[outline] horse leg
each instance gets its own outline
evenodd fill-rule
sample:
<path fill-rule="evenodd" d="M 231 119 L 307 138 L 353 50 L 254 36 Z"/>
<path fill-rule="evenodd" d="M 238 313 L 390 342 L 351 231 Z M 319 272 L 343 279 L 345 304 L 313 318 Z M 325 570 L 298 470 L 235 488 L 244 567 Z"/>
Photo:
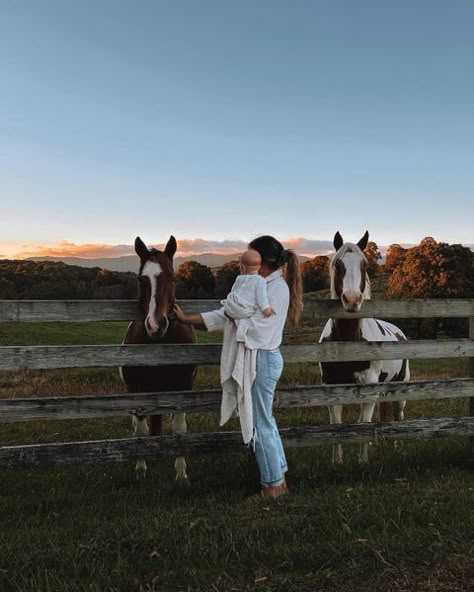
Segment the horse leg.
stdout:
<path fill-rule="evenodd" d="M 328 406 L 329 416 L 330 420 L 330 424 L 342 424 L 342 405 L 334 405 L 332 406 Z M 332 448 L 332 460 L 333 464 L 339 464 L 343 462 L 343 457 L 342 444 L 334 444 Z"/>
<path fill-rule="evenodd" d="M 372 420 L 376 403 L 374 401 L 370 402 L 361 404 L 361 409 L 359 419 L 359 423 L 368 423 L 372 422 Z M 368 463 L 369 460 L 368 455 L 368 449 L 369 443 L 365 442 L 360 445 L 359 458 L 359 462 L 364 463 Z"/>
<path fill-rule="evenodd" d="M 368 369 L 355 373 L 355 377 L 358 384 L 374 384 L 378 383 L 383 362 L 377 361 L 371 363 Z M 368 423 L 372 422 L 373 417 L 376 404 L 376 401 L 369 401 L 369 402 L 361 404 L 361 409 L 358 423 Z M 360 445 L 359 454 L 359 462 L 364 463 L 368 463 L 368 448 L 369 444 L 366 442 Z"/>
<path fill-rule="evenodd" d="M 393 401 L 393 409 L 394 417 L 395 421 L 404 421 L 404 412 L 406 405 L 406 401 L 401 400 L 399 401 Z M 405 369 L 405 373 L 403 377 L 403 382 L 408 382 L 410 379 L 410 369 L 409 362 L 407 359 Z M 394 448 L 400 448 L 402 445 L 404 441 L 394 440 Z"/>
<path fill-rule="evenodd" d="M 185 434 L 187 430 L 186 418 L 185 413 L 174 413 L 172 420 L 172 430 L 173 434 Z M 186 469 L 187 465 L 184 457 L 177 457 L 175 461 L 176 480 L 181 484 L 188 484 L 188 477 L 186 473 Z"/>
<path fill-rule="evenodd" d="M 149 430 L 146 417 L 140 416 L 132 415 L 132 423 L 134 430 L 133 436 L 138 437 L 144 437 L 149 435 Z M 138 460 L 135 467 L 135 475 L 137 480 L 145 479 L 147 467 L 145 460 Z"/>
<path fill-rule="evenodd" d="M 393 403 L 394 417 L 395 421 L 403 421 L 404 417 L 404 410 L 406 406 L 406 401 L 394 401 Z"/>

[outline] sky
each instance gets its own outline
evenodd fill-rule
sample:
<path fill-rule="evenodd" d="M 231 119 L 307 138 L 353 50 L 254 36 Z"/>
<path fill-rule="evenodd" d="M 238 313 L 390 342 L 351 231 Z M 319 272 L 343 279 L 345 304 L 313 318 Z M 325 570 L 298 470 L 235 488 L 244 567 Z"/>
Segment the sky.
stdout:
<path fill-rule="evenodd" d="M 331 240 L 338 229 L 347 240 L 358 240 L 367 228 L 377 244 L 416 243 L 427 235 L 446 242 L 474 243 L 474 2 L 467 0 L 181 0 L 0 0 L 0 256 L 48 252 L 114 254 L 138 235 L 148 244 L 160 244 L 172 234 L 187 244 L 198 238 L 209 244 L 250 239 L 260 234 L 272 234 L 281 240 Z"/>

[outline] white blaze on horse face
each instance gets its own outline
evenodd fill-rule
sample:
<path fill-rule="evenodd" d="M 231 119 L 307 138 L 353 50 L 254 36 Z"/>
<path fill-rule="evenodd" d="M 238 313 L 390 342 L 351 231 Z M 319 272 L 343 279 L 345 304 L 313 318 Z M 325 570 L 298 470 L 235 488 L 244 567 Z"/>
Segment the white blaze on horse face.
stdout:
<path fill-rule="evenodd" d="M 345 243 L 336 254 L 331 267 L 331 276 L 332 298 L 340 298 L 345 309 L 350 312 L 354 312 L 359 311 L 365 298 L 370 298 L 370 285 L 367 277 L 363 278 L 365 259 L 363 253 L 357 245 L 350 243 Z M 340 279 L 343 272 L 344 276 L 338 290 L 336 292 L 336 282 L 335 275 L 338 274 Z M 342 263 L 341 268 L 337 269 L 337 262 Z M 341 289 L 340 294 L 336 293 Z"/>
<path fill-rule="evenodd" d="M 363 295 L 361 291 L 362 278 L 361 259 L 357 253 L 350 251 L 344 256 L 343 261 L 346 271 L 343 281 L 342 298 L 342 302 L 346 310 L 359 311 L 363 301 Z"/>
<path fill-rule="evenodd" d="M 157 262 L 147 261 L 144 266 L 142 272 L 142 276 L 148 277 L 150 282 L 151 293 L 147 316 L 145 320 L 145 325 L 148 335 L 153 334 L 159 330 L 159 327 L 156 321 L 156 298 L 157 278 L 162 272 L 162 268 Z"/>

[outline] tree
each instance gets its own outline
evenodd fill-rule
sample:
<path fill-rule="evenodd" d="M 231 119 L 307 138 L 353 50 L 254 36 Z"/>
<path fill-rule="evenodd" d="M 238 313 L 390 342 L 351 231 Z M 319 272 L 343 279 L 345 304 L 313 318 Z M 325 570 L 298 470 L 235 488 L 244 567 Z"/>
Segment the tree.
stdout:
<path fill-rule="evenodd" d="M 12 281 L 5 278 L 0 278 L 0 299 L 16 299 L 16 292 L 15 285 Z"/>
<path fill-rule="evenodd" d="M 21 261 L 6 261 L 0 260 L 0 298 L 35 299 L 73 299 L 106 298 L 128 299 L 136 297 L 136 275 L 132 273 L 120 272 L 114 272 L 97 268 L 85 268 L 77 266 L 70 266 L 60 262 L 43 261 L 39 262 L 25 260 Z"/>
<path fill-rule="evenodd" d="M 225 298 L 229 293 L 234 283 L 240 272 L 239 262 L 237 260 L 233 260 L 225 263 L 222 267 L 218 269 L 215 275 L 215 293 L 217 298 Z"/>
<path fill-rule="evenodd" d="M 314 258 L 304 262 L 300 265 L 303 283 L 303 292 L 310 292 L 328 288 L 330 284 L 329 271 L 329 258 L 325 256 L 316 256 Z"/>
<path fill-rule="evenodd" d="M 210 268 L 195 261 L 186 261 L 179 266 L 176 273 L 177 282 L 176 287 L 176 295 L 180 298 L 192 298 L 196 299 L 201 298 L 214 298 L 215 279 Z"/>
<path fill-rule="evenodd" d="M 367 271 L 369 275 L 373 275 L 378 273 L 380 271 L 379 262 L 382 258 L 381 254 L 376 243 L 372 241 L 369 241 L 364 251 L 366 257 L 368 262 L 368 266 Z"/>
<path fill-rule="evenodd" d="M 470 249 L 459 244 L 438 243 L 431 237 L 427 237 L 417 246 L 407 250 L 403 260 L 392 272 L 387 281 L 386 296 L 390 298 L 470 298 L 474 296 L 474 255 Z M 449 319 L 442 322 L 437 319 L 424 319 L 416 321 L 415 337 L 435 338 L 440 328 L 453 336 L 465 333 L 466 324 L 465 320 Z"/>
<path fill-rule="evenodd" d="M 387 287 L 387 296 L 393 298 L 446 298 L 469 297 L 474 296 L 473 254 L 470 249 L 458 244 L 437 243 L 433 238 L 427 237 L 417 246 L 407 250 L 402 263 L 394 269 L 388 280 Z"/>
<path fill-rule="evenodd" d="M 391 272 L 396 268 L 403 264 L 407 251 L 408 250 L 404 248 L 398 244 L 393 244 L 388 247 L 385 262 L 385 270 Z"/>

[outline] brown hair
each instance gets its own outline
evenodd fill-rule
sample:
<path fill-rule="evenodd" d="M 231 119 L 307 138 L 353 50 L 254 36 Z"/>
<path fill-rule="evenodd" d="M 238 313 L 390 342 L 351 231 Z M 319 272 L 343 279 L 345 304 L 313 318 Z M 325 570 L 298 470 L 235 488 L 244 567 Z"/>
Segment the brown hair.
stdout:
<path fill-rule="evenodd" d="M 290 300 L 287 318 L 288 322 L 292 325 L 298 324 L 302 309 L 302 281 L 298 258 L 294 251 L 284 249 L 283 245 L 273 237 L 268 235 L 264 235 L 253 240 L 249 245 L 249 247 L 259 252 L 262 258 L 262 262 L 266 264 L 270 269 L 275 270 L 286 264 L 285 278 L 289 287 L 290 295 Z"/>

